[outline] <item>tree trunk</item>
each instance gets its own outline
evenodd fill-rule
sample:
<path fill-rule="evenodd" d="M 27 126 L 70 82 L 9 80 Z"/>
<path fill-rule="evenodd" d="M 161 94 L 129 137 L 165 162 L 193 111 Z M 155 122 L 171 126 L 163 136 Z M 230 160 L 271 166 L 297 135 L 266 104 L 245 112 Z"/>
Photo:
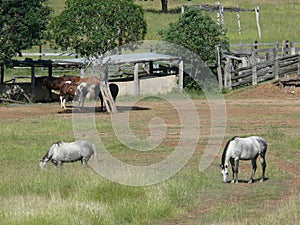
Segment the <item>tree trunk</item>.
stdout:
<path fill-rule="evenodd" d="M 167 8 L 168 4 L 168 0 L 161 0 L 162 7 L 162 11 L 163 13 L 167 13 L 168 11 L 168 6 Z"/>

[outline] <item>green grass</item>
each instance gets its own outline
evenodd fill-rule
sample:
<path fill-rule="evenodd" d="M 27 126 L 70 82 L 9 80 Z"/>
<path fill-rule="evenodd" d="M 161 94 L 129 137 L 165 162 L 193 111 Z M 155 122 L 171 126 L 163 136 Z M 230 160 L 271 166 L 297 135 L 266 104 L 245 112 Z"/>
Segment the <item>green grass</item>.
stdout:
<path fill-rule="evenodd" d="M 237 29 L 237 14 L 228 12 L 224 14 L 225 22 L 225 26 L 230 43 L 253 43 L 255 39 L 261 42 L 272 42 L 286 40 L 295 41 L 300 41 L 298 36 L 300 29 L 297 22 L 300 18 L 300 14 L 298 12 L 300 8 L 300 1 L 298 0 L 289 1 L 277 0 L 265 0 L 261 1 L 247 0 L 237 1 L 239 0 L 225 0 L 220 3 L 226 7 L 237 7 L 254 9 L 255 5 L 260 7 L 260 22 L 262 34 L 262 38 L 259 39 L 256 25 L 255 14 L 254 12 L 241 12 L 241 22 L 242 32 L 239 36 Z M 159 40 L 162 38 L 158 35 L 158 31 L 167 28 L 169 23 L 176 21 L 180 15 L 180 13 L 174 13 L 164 14 L 160 13 L 161 7 L 161 0 L 146 1 L 134 1 L 146 10 L 145 16 L 148 26 L 148 31 L 146 37 L 147 40 Z M 216 0 L 193 0 L 189 1 L 185 0 L 169 0 L 168 7 L 171 13 L 175 9 L 179 9 L 183 5 L 192 5 L 204 4 L 216 5 Z M 54 0 L 49 0 L 49 5 L 55 9 L 56 13 L 60 12 L 64 6 L 64 1 Z M 216 19 L 216 13 L 208 13 L 211 17 Z"/>
<path fill-rule="evenodd" d="M 188 165 L 173 177 L 161 183 L 149 186 L 135 187 L 125 186 L 106 180 L 89 168 L 82 168 L 81 163 L 65 164 L 63 169 L 55 168 L 50 164 L 41 172 L 38 166 L 39 160 L 46 151 L 50 144 L 58 140 L 73 141 L 72 120 L 70 115 L 58 114 L 54 116 L 42 116 L 34 118 L 2 120 L 0 130 L 1 136 L 0 147 L 0 199 L 2 203 L 0 207 L 0 224 L 7 224 L 112 224 L 154 224 L 169 220 L 171 225 L 178 218 L 191 220 L 191 224 L 220 224 L 237 222 L 241 224 L 278 224 L 276 220 L 283 221 L 287 224 L 293 224 L 299 213 L 299 197 L 295 191 L 295 197 L 288 202 L 283 201 L 290 186 L 285 182 L 293 177 L 290 173 L 281 169 L 277 164 L 277 158 L 282 162 L 299 163 L 299 136 L 286 134 L 278 127 L 266 126 L 262 134 L 268 141 L 269 149 L 267 155 L 267 177 L 270 179 L 263 183 L 228 185 L 222 183 L 217 158 L 209 168 L 203 172 L 198 172 L 199 155 L 194 155 Z M 97 121 L 97 127 L 101 128 L 102 140 L 111 152 L 125 161 L 131 158 L 136 154 L 120 144 L 113 135 L 109 117 L 105 116 Z M 140 130 L 140 126 L 135 126 L 144 116 L 144 112 L 135 112 L 132 129 Z M 248 169 L 241 169 L 240 178 L 247 179 L 250 174 L 250 163 L 242 163 L 241 166 L 247 166 Z M 295 113 L 287 113 L 286 118 L 295 119 Z M 261 172 L 258 165 L 257 178 Z M 278 207 L 277 202 L 281 202 L 282 207 Z M 291 150 L 284 154 L 283 149 Z M 145 99 L 146 103 L 153 100 Z"/>
<path fill-rule="evenodd" d="M 287 182 L 294 178 L 292 174 L 282 169 L 278 164 L 278 159 L 283 164 L 288 163 L 299 167 L 299 134 L 283 132 L 281 126 L 249 124 L 247 128 L 250 133 L 258 130 L 268 140 L 269 146 L 267 157 L 267 176 L 269 180 L 261 184 L 257 182 L 253 184 L 226 185 L 222 183 L 218 166 L 219 158 L 204 172 L 198 172 L 199 155 L 195 154 L 186 167 L 173 177 L 164 182 L 155 185 L 140 187 L 123 186 L 105 179 L 88 168 L 82 168 L 80 163 L 68 164 L 62 169 L 55 169 L 49 164 L 44 171 L 40 171 L 38 165 L 39 160 L 45 153 L 50 144 L 58 140 L 74 141 L 71 116 L 60 114 L 56 116 L 46 116 L 35 118 L 1 120 L 0 131 L 1 135 L 0 146 L 0 223 L 9 225 L 38 224 L 103 224 L 107 225 L 120 224 L 159 224 L 163 223 L 172 224 L 179 218 L 187 224 L 294 224 L 298 221 L 300 210 L 300 200 L 298 190 L 291 190 Z M 293 41 L 298 41 L 298 12 L 300 5 L 298 0 L 295 11 L 291 5 L 278 0 L 275 6 L 272 0 L 257 1 L 261 8 L 262 42 L 280 41 L 286 39 Z M 231 43 L 251 42 L 257 38 L 255 20 L 251 13 L 246 13 L 242 15 L 242 36 L 237 35 L 236 27 L 235 14 L 226 16 L 225 23 Z M 97 121 L 97 128 L 101 128 L 101 138 L 112 154 L 126 161 L 131 161 L 137 154 L 133 151 L 129 150 L 120 144 L 113 134 L 110 120 L 105 118 Z M 179 14 L 162 14 L 154 12 L 146 12 L 146 18 L 148 25 L 147 39 L 159 39 L 157 32 L 178 18 Z M 242 121 L 251 118 L 255 119 L 258 115 L 251 114 L 246 119 L 237 115 L 233 124 L 229 124 L 227 129 L 230 134 L 241 129 L 237 121 Z M 175 8 L 182 4 L 193 3 L 212 4 L 216 1 L 198 1 L 170 0 L 170 8 Z M 136 1 L 145 8 L 159 10 L 161 1 L 151 1 Z M 236 2 L 242 7 L 253 7 L 253 1 L 229 1 L 221 1 L 225 6 L 232 6 L 232 2 Z M 136 123 L 133 127 L 138 132 L 140 128 L 139 123 L 143 117 L 143 112 L 136 112 Z M 295 120 L 299 118 L 298 114 L 290 112 L 285 115 L 285 120 Z M 50 0 L 51 5 L 56 7 L 59 11 L 63 8 L 62 1 Z M 242 179 L 249 178 L 250 170 L 242 169 L 240 175 Z M 22 75 L 28 71 L 11 70 L 12 75 Z M 170 152 L 170 146 L 164 146 L 160 149 L 164 154 Z M 294 192 L 290 199 L 286 199 L 286 192 Z M 265 115 L 277 120 L 273 115 Z M 257 177 L 260 172 L 258 165 Z M 292 127 L 284 127 L 288 130 Z"/>
<path fill-rule="evenodd" d="M 296 41 L 300 41 L 298 35 L 300 29 L 296 22 L 300 19 L 298 11 L 300 7 L 300 1 L 296 0 L 287 2 L 285 1 L 275 1 L 275 5 L 273 0 L 257 1 L 250 0 L 238 1 L 226 0 L 228 1 L 220 1 L 226 7 L 237 7 L 254 9 L 255 5 L 260 7 L 260 22 L 262 37 L 259 39 L 256 25 L 255 12 L 240 12 L 242 32 L 239 36 L 237 29 L 237 13 L 225 12 L 224 17 L 225 28 L 227 31 L 227 35 L 231 44 L 243 42 L 244 43 L 253 43 L 255 39 L 261 42 L 272 42 L 285 40 Z M 145 39 L 156 40 L 161 38 L 156 31 L 167 28 L 170 22 L 175 22 L 180 15 L 180 13 L 174 14 L 163 14 L 150 12 L 154 10 L 158 12 L 161 10 L 160 1 L 156 0 L 152 1 L 135 1 L 147 10 L 145 15 L 148 26 L 148 32 Z M 183 5 L 189 5 L 206 4 L 215 5 L 216 1 L 204 0 L 205 1 L 195 0 L 188 1 L 182 0 L 169 1 L 169 10 L 179 8 Z M 216 14 L 207 12 L 212 18 L 216 19 Z"/>

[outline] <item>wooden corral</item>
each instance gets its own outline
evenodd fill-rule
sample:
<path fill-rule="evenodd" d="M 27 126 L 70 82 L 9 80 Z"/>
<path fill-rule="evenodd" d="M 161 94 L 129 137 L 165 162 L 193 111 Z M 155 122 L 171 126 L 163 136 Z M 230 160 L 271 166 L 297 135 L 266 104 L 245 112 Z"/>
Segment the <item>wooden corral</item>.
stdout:
<path fill-rule="evenodd" d="M 277 43 L 271 44 L 258 44 L 257 42 L 251 45 L 240 45 L 240 50 L 238 46 L 230 46 L 232 47 L 236 47 L 236 49 L 225 52 L 222 53 L 222 59 L 218 60 L 218 78 L 223 80 L 219 82 L 220 88 L 225 88 L 230 89 L 245 85 L 255 85 L 259 82 L 273 79 L 276 81 L 285 76 L 291 74 L 295 74 L 300 78 L 300 48 L 298 47 L 300 43 L 291 43 L 287 41 L 284 41 L 281 46 Z M 219 58 L 221 58 L 221 53 L 217 53 Z"/>
<path fill-rule="evenodd" d="M 44 60 L 40 59 L 38 60 L 34 60 L 30 58 L 26 58 L 25 60 L 13 60 L 12 63 L 12 68 L 23 68 L 21 67 L 28 68 L 28 66 L 31 70 L 30 79 L 30 83 L 23 84 L 20 86 L 24 86 L 27 94 L 28 94 L 33 101 L 35 101 L 40 98 L 39 97 L 34 95 L 39 92 L 41 91 L 35 89 L 41 84 L 37 83 L 36 85 L 37 79 L 35 71 L 37 67 L 47 68 L 48 70 L 48 77 L 52 77 L 53 75 L 53 68 L 82 68 L 85 66 L 86 62 L 82 59 L 77 59 L 55 60 Z M 8 83 L 12 80 L 6 81 L 4 81 L 4 68 L 2 67 L 1 69 L 0 84 Z M 29 84 L 30 88 L 27 88 Z M 14 84 L 12 85 L 16 85 L 18 84 Z"/>
<path fill-rule="evenodd" d="M 108 89 L 107 90 L 109 76 L 108 71 L 108 67 L 124 65 L 124 64 L 128 65 L 129 64 L 133 65 L 132 77 L 133 85 L 132 87 L 133 91 L 127 93 L 132 93 L 137 96 L 141 93 L 148 93 L 140 90 L 141 89 L 140 81 L 142 78 L 144 83 L 148 76 L 152 81 L 154 77 L 174 75 L 175 72 L 179 82 L 179 88 L 183 89 L 183 62 L 180 57 L 150 52 L 140 53 L 116 55 L 109 55 L 103 59 L 97 71 L 100 78 L 100 85 L 103 97 L 108 110 L 109 111 L 115 112 L 116 110 Z M 31 67 L 30 83 L 22 84 L 15 83 L 9 84 L 8 83 L 4 84 L 4 71 L 1 76 L 2 84 L 1 90 L 4 90 L 4 86 L 17 86 L 25 91 L 23 91 L 28 97 L 26 101 L 31 101 L 33 102 L 45 100 L 39 96 L 44 96 L 40 89 L 41 84 L 39 81 L 40 77 L 36 77 L 35 72 L 35 67 L 44 67 L 48 68 L 48 76 L 52 78 L 52 68 L 57 67 L 68 68 L 72 67 L 79 68 L 86 68 L 92 63 L 89 59 L 80 58 L 75 59 L 57 60 L 34 60 L 30 59 L 13 61 L 13 67 Z M 141 76 L 139 69 L 142 66 L 147 76 Z M 164 63 L 168 66 L 160 65 L 157 68 L 155 63 Z M 18 101 L 8 97 L 6 101 Z M 83 69 L 80 74 L 84 76 Z M 172 65 L 176 62 L 176 66 Z M 146 64 L 148 68 L 144 68 Z M 47 94 L 50 96 L 51 92 Z"/>
<path fill-rule="evenodd" d="M 116 66 L 126 64 L 133 64 L 133 69 L 134 69 L 133 73 L 134 93 L 136 96 L 140 95 L 140 82 L 139 69 L 139 65 L 143 65 L 148 64 L 149 68 L 147 72 L 148 75 L 157 75 L 160 70 L 166 71 L 167 75 L 172 75 L 172 73 L 168 74 L 168 72 L 172 70 L 173 66 L 162 68 L 154 68 L 154 62 L 167 62 L 171 65 L 175 61 L 178 65 L 179 69 L 175 69 L 176 73 L 178 70 L 178 78 L 179 88 L 183 90 L 183 62 L 180 57 L 176 56 L 155 53 L 153 52 L 146 53 L 137 53 L 117 55 L 112 55 L 107 57 L 102 60 L 108 66 Z"/>

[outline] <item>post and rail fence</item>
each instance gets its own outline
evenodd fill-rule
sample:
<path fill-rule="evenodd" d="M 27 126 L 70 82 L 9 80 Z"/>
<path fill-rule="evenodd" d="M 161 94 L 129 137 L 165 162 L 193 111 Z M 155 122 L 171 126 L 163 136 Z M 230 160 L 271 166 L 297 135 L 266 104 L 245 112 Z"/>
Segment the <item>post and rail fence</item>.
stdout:
<path fill-rule="evenodd" d="M 283 41 L 282 44 L 276 43 L 256 43 L 248 45 L 243 44 L 235 45 L 231 45 L 229 51 L 220 52 L 218 47 L 216 48 L 219 85 L 220 88 L 230 89 L 241 86 L 248 85 L 255 85 L 259 82 L 273 79 L 276 82 L 281 82 L 283 80 L 284 85 L 300 85 L 300 43 L 296 42 Z M 289 82 L 287 76 L 288 75 L 293 75 Z"/>
<path fill-rule="evenodd" d="M 251 44 L 232 44 L 229 51 L 220 52 L 220 48 L 216 46 L 217 59 L 216 61 L 219 85 L 219 89 L 230 89 L 247 85 L 255 85 L 259 82 L 270 80 L 281 83 L 283 85 L 291 85 L 300 86 L 300 42 L 290 42 L 286 40 L 279 43 L 278 42 L 272 43 L 258 43 L 257 41 Z M 53 56 L 77 58 L 78 54 L 77 52 L 57 53 L 43 52 L 41 46 L 38 53 L 24 53 L 23 56 L 37 56 L 41 59 L 46 56 Z M 286 76 L 292 73 L 294 76 L 289 79 Z"/>

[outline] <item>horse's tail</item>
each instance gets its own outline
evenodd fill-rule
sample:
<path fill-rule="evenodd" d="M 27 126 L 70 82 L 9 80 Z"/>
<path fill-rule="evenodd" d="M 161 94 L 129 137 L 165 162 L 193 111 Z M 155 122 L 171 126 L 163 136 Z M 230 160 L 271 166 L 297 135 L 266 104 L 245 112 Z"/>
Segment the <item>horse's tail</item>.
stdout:
<path fill-rule="evenodd" d="M 56 90 L 53 90 L 52 88 L 51 92 L 57 95 L 60 95 L 60 91 Z"/>
<path fill-rule="evenodd" d="M 97 159 L 97 152 L 94 144 L 92 144 L 93 151 L 94 153 L 93 152 L 93 157 Z"/>
<path fill-rule="evenodd" d="M 266 154 L 267 149 L 268 145 L 266 141 L 264 140 L 266 139 L 260 138 L 258 140 L 261 147 L 261 154 L 264 155 Z"/>
<path fill-rule="evenodd" d="M 92 147 L 93 153 L 91 157 L 91 164 L 92 168 L 95 168 L 97 164 L 98 159 L 97 154 L 97 152 L 94 144 L 92 144 Z"/>

